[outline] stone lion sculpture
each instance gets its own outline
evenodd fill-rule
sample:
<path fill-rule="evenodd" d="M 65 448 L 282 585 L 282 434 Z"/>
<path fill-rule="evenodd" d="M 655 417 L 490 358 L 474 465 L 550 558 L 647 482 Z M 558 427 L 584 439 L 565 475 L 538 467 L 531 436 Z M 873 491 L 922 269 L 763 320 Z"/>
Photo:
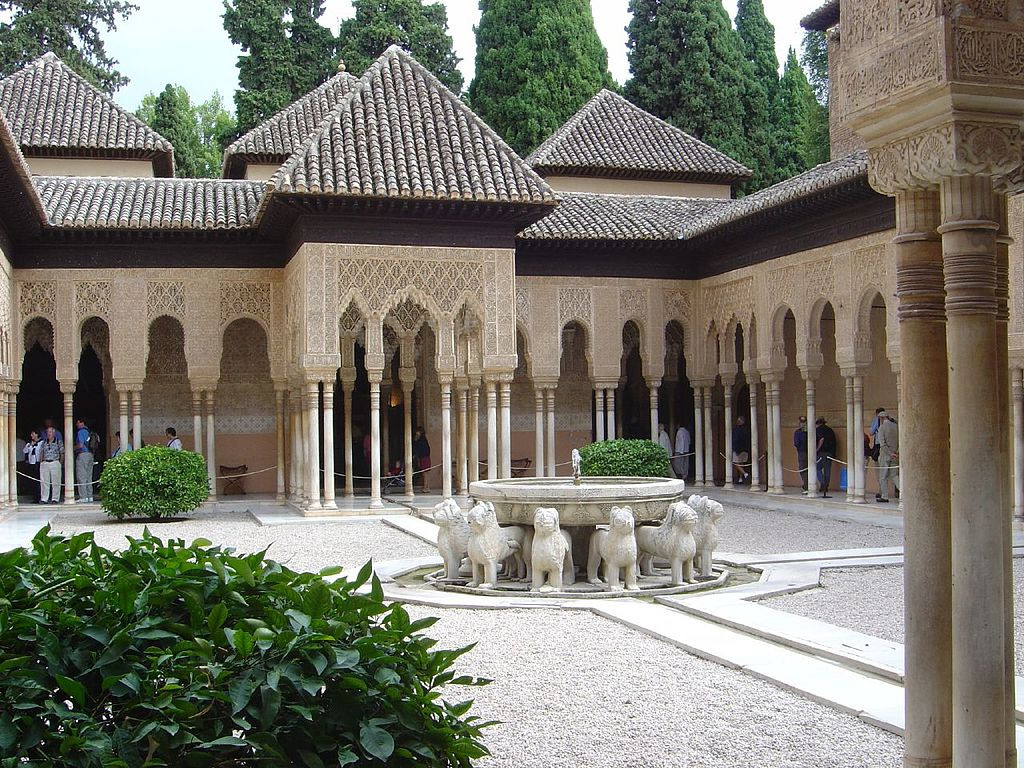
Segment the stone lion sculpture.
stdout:
<path fill-rule="evenodd" d="M 471 509 L 468 515 L 470 534 L 468 542 L 468 555 L 472 565 L 473 574 L 469 586 L 490 589 L 496 585 L 498 564 L 508 559 L 519 548 L 519 544 L 503 529 L 498 526 L 493 505 L 487 502 L 478 504 Z"/>
<path fill-rule="evenodd" d="M 641 575 L 653 575 L 653 563 L 655 556 L 667 560 L 671 567 L 671 585 L 677 586 L 694 581 L 693 570 L 693 559 L 696 553 L 696 543 L 693 532 L 698 522 L 698 513 L 684 502 L 680 501 L 670 506 L 662 523 L 658 526 L 641 526 L 636 529 L 637 546 L 640 552 L 639 564 Z"/>
<path fill-rule="evenodd" d="M 638 589 L 636 568 L 637 560 L 637 543 L 634 534 L 635 522 L 631 508 L 614 506 L 610 512 L 609 531 L 599 529 L 591 535 L 589 547 L 588 566 L 588 579 L 591 584 L 601 584 L 598 574 L 599 567 L 603 561 L 605 580 L 613 591 L 620 589 L 619 572 L 623 569 L 625 589 L 632 590 Z"/>
<path fill-rule="evenodd" d="M 534 515 L 534 528 L 529 559 L 531 570 L 531 591 L 538 592 L 561 591 L 565 585 L 574 583 L 574 566 L 572 558 L 572 543 L 569 533 L 560 529 L 558 511 L 553 508 L 537 508 Z"/>
<path fill-rule="evenodd" d="M 719 536 L 717 528 L 717 524 L 724 514 L 723 506 L 718 502 L 705 496 L 693 495 L 688 499 L 687 504 L 698 513 L 698 522 L 694 532 L 696 547 L 695 563 L 698 567 L 700 575 L 704 577 L 710 576 L 711 572 L 713 552 L 719 546 Z"/>
<path fill-rule="evenodd" d="M 435 523 L 439 528 L 437 540 L 438 550 L 445 564 L 445 579 L 453 580 L 458 578 L 463 559 L 468 556 L 468 544 L 470 536 L 470 528 L 465 516 L 458 504 L 453 499 L 447 499 L 434 506 L 433 518 Z"/>

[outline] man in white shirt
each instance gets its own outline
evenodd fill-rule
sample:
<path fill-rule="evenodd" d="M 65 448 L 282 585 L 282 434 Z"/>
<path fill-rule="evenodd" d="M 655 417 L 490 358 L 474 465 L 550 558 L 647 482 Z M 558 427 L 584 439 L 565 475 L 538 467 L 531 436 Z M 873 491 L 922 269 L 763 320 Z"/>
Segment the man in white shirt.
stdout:
<path fill-rule="evenodd" d="M 685 426 L 680 425 L 677 430 L 675 437 L 675 445 L 674 450 L 675 456 L 672 460 L 673 468 L 678 478 L 686 479 L 689 468 L 689 455 L 691 444 L 691 438 L 690 433 Z"/>
<path fill-rule="evenodd" d="M 668 457 L 672 457 L 672 442 L 670 437 L 666 431 L 664 424 L 658 423 L 658 430 L 657 443 L 665 450 Z"/>
<path fill-rule="evenodd" d="M 166 446 L 173 450 L 182 450 L 183 446 L 182 441 L 177 437 L 175 427 L 168 427 L 166 430 L 167 441 Z"/>

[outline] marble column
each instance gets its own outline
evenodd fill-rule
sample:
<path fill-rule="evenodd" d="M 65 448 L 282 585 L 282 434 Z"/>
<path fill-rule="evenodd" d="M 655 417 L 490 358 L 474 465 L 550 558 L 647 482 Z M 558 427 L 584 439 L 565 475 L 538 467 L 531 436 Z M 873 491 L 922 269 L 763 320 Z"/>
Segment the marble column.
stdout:
<path fill-rule="evenodd" d="M 535 443 L 534 472 L 535 477 L 544 477 L 545 472 L 544 455 L 544 433 L 545 429 L 544 404 L 544 389 L 539 386 L 535 385 L 534 389 L 535 399 Z"/>
<path fill-rule="evenodd" d="M 766 489 L 768 493 L 773 493 L 776 484 L 775 473 L 774 417 L 773 404 L 774 398 L 770 380 L 764 382 L 766 409 L 766 437 L 765 441 L 766 451 Z"/>
<path fill-rule="evenodd" d="M 846 404 L 846 448 L 847 472 L 846 503 L 852 503 L 855 497 L 854 479 L 855 469 L 856 434 L 853 397 L 853 375 L 844 376 Z"/>
<path fill-rule="evenodd" d="M 404 444 L 403 448 L 404 462 L 404 497 L 409 498 L 414 498 L 414 476 L 412 412 L 414 382 L 403 380 L 402 384 L 403 390 L 403 428 Z"/>
<path fill-rule="evenodd" d="M 307 506 L 308 510 L 320 510 L 323 506 L 321 502 L 320 459 L 320 394 L 318 381 L 306 382 L 307 436 L 306 434 L 308 463 L 307 467 L 309 490 L 309 501 Z"/>
<path fill-rule="evenodd" d="M 650 421 L 650 432 L 652 441 L 657 442 L 659 435 L 658 431 L 659 417 L 659 391 L 660 382 L 654 381 L 649 387 Z M 670 456 L 673 451 L 669 450 Z"/>
<path fill-rule="evenodd" d="M 755 375 L 751 374 L 749 390 L 750 394 L 750 413 L 749 420 L 751 440 L 750 463 L 748 470 L 750 474 L 750 490 L 760 490 L 761 481 L 760 472 L 760 446 L 758 397 L 761 386 Z"/>
<path fill-rule="evenodd" d="M 730 489 L 734 488 L 734 474 L 732 430 L 733 425 L 732 410 L 732 384 L 723 383 L 724 419 L 724 438 L 725 448 L 724 452 L 725 472 L 725 488 Z"/>
<path fill-rule="evenodd" d="M 507 381 L 500 381 L 501 434 L 499 452 L 501 466 L 500 478 L 511 478 L 511 383 Z"/>
<path fill-rule="evenodd" d="M 61 389 L 63 400 L 63 406 L 64 424 L 63 435 L 65 447 L 64 462 L 64 503 L 69 504 L 75 503 L 75 456 L 74 452 L 75 436 L 75 427 L 73 419 L 73 396 L 75 389 L 75 382 L 61 382 Z"/>
<path fill-rule="evenodd" d="M 309 467 L 311 462 L 310 457 L 308 436 L 309 432 L 309 418 L 308 395 L 303 384 L 299 382 L 298 387 L 298 442 L 300 462 L 299 471 L 299 482 L 301 501 L 301 505 L 307 505 L 311 498 L 311 489 L 309 481 Z"/>
<path fill-rule="evenodd" d="M 606 435 L 608 440 L 613 440 L 617 438 L 616 423 L 615 402 L 616 392 L 616 388 L 607 388 L 605 391 L 606 415 Z"/>
<path fill-rule="evenodd" d="M 377 370 L 367 371 L 370 389 L 370 419 L 371 441 L 370 464 L 370 508 L 383 508 L 381 490 L 381 445 L 380 426 L 381 390 L 382 370 Z"/>
<path fill-rule="evenodd" d="M 119 427 L 118 428 L 121 434 L 121 444 L 126 451 L 129 443 L 129 428 L 130 402 L 130 391 L 122 388 L 118 388 Z"/>
<path fill-rule="evenodd" d="M 783 452 L 781 402 L 781 381 L 772 381 L 773 395 L 773 438 L 775 449 L 774 463 L 776 484 L 774 493 L 780 494 L 784 493 L 785 485 L 785 474 L 783 464 Z"/>
<path fill-rule="evenodd" d="M 944 179 L 941 184 L 942 222 L 941 227 L 947 323 L 946 338 L 949 376 L 949 410 L 953 585 L 953 765 L 976 768 L 1004 766 L 1006 749 L 1006 717 L 1003 562 L 1004 552 L 999 451 L 995 437 L 999 428 L 999 385 L 994 372 L 999 358 L 996 334 L 996 233 L 998 226 L 990 177 L 963 176 Z M 928 414 L 929 423 L 943 421 L 911 399 L 916 407 L 900 414 L 904 421 L 910 411 Z M 910 442 L 916 449 L 900 456 L 903 461 L 922 446 Z M 903 363 L 900 369 L 908 374 L 911 366 Z"/>
<path fill-rule="evenodd" d="M 694 433 L 691 445 L 694 454 L 695 478 L 694 486 L 704 486 L 706 481 L 703 445 L 703 389 L 697 384 L 693 387 L 694 399 Z"/>
<path fill-rule="evenodd" d="M 480 406 L 479 389 L 480 383 L 478 378 L 472 378 L 470 383 L 469 441 L 469 462 L 470 482 L 475 482 L 480 479 L 479 410 Z"/>
<path fill-rule="evenodd" d="M 345 489 L 344 494 L 346 499 L 354 499 L 353 446 L 352 397 L 355 381 L 348 379 L 342 379 L 344 432 Z"/>
<path fill-rule="evenodd" d="M 496 381 L 488 378 L 485 382 L 487 409 L 487 479 L 492 480 L 497 479 L 499 470 L 497 447 L 497 402 Z"/>
<path fill-rule="evenodd" d="M 12 382 L 11 387 L 7 393 L 7 447 L 9 472 L 8 477 L 11 501 L 16 506 L 18 502 L 18 488 L 17 463 L 20 458 L 17 448 L 17 428 L 16 424 L 17 408 L 17 396 L 18 384 Z"/>
<path fill-rule="evenodd" d="M 11 397 L 5 381 L 0 386 L 0 506 L 17 505 L 17 463 L 16 448 L 12 451 L 11 446 L 16 444 L 16 428 L 12 427 L 12 415 L 16 410 L 16 404 L 12 406 Z"/>
<path fill-rule="evenodd" d="M 1014 469 L 1013 475 L 1014 483 L 1014 518 L 1020 520 L 1024 515 L 1024 379 L 1024 370 L 1015 367 L 1012 371 L 1013 421 Z"/>
<path fill-rule="evenodd" d="M 282 501 L 286 499 L 285 469 L 286 463 L 286 455 L 285 430 L 287 414 L 285 408 L 285 390 L 275 387 L 275 415 L 276 437 L 276 501 Z M 199 410 L 201 411 L 201 393 Z M 200 442 L 197 437 L 197 444 Z M 201 417 L 199 423 L 201 424 Z"/>
<path fill-rule="evenodd" d="M 203 454 L 202 433 L 202 390 L 197 388 L 192 390 L 193 440 L 193 451 L 201 455 Z"/>
<path fill-rule="evenodd" d="M 864 430 L 863 375 L 853 375 L 853 394 L 855 437 L 856 444 L 853 458 L 851 462 L 854 472 L 854 503 L 865 503 L 866 458 L 863 451 L 864 439 Z"/>
<path fill-rule="evenodd" d="M 468 403 L 467 388 L 464 381 L 456 384 L 456 401 L 457 411 L 456 415 L 457 431 L 457 465 L 458 493 L 463 496 L 468 495 Z"/>
<path fill-rule="evenodd" d="M 217 492 L 216 479 L 218 468 L 215 450 L 215 391 L 208 388 L 205 392 L 206 402 L 206 431 L 207 451 L 206 455 L 210 484 L 209 501 L 216 501 L 218 495 Z"/>
<path fill-rule="evenodd" d="M 387 377 L 382 376 L 380 401 L 381 405 L 381 424 L 380 429 L 381 439 L 380 462 L 383 475 L 387 476 L 390 472 L 391 459 L 390 446 L 390 427 L 391 395 L 393 388 L 392 370 L 390 366 L 386 369 Z"/>
<path fill-rule="evenodd" d="M 595 441 L 600 442 L 605 440 L 605 389 L 598 387 L 594 388 L 595 406 Z"/>
<path fill-rule="evenodd" d="M 452 462 L 451 417 L 451 376 L 440 376 L 441 400 L 442 464 L 441 468 L 442 482 L 442 497 L 447 499 L 452 497 Z"/>
<path fill-rule="evenodd" d="M 671 378 L 667 378 L 663 380 L 665 391 L 665 396 L 663 399 L 667 407 L 667 422 L 666 427 L 673 442 L 674 447 L 675 434 L 680 424 L 677 419 L 676 410 L 676 390 L 677 381 Z"/>
<path fill-rule="evenodd" d="M 546 431 L 546 441 L 547 477 L 557 477 L 557 460 L 555 444 L 556 430 L 555 398 L 556 394 L 556 386 L 549 386 L 544 389 L 545 406 L 547 426 Z"/>
<path fill-rule="evenodd" d="M 334 391 L 335 381 L 334 377 L 323 380 L 323 439 L 324 443 L 323 456 L 324 465 L 323 486 L 323 509 L 336 509 L 335 472 L 334 408 Z"/>
<path fill-rule="evenodd" d="M 818 489 L 817 478 L 816 422 L 815 379 L 812 373 L 804 372 L 805 387 L 807 430 L 807 495 L 815 496 Z"/>
<path fill-rule="evenodd" d="M 133 443 L 133 448 L 141 448 L 143 439 L 141 415 L 142 413 L 142 392 L 141 387 L 131 391 L 131 400 L 132 426 L 130 429 L 134 438 Z M 208 464 L 211 460 L 207 457 Z"/>
<path fill-rule="evenodd" d="M 300 470 L 301 464 L 300 428 L 299 415 L 299 390 L 293 387 L 288 393 L 287 404 L 289 424 L 289 443 L 290 449 L 289 476 L 289 498 L 296 503 L 300 502 L 301 496 Z"/>
<path fill-rule="evenodd" d="M 705 423 L 704 438 L 705 468 L 705 485 L 710 486 L 715 486 L 714 473 L 713 431 L 712 424 L 712 387 L 708 386 L 704 388 L 703 405 L 704 403 L 704 419 Z"/>

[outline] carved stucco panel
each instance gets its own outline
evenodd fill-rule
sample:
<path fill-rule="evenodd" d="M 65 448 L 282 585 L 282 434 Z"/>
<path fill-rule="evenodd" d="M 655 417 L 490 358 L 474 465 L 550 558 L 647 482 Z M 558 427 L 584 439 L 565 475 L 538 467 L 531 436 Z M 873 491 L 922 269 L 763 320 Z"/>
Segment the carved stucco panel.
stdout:
<path fill-rule="evenodd" d="M 725 283 L 708 286 L 704 291 L 704 298 L 705 328 L 710 327 L 711 321 L 715 322 L 720 332 L 726 328 L 731 317 L 735 317 L 744 323 L 753 313 L 753 277 L 749 276 Z"/>
<path fill-rule="evenodd" d="M 34 281 L 19 283 L 19 307 L 21 315 L 22 324 L 32 317 L 38 315 L 46 317 L 52 321 L 55 319 L 56 295 L 56 282 L 45 281 Z"/>
<path fill-rule="evenodd" d="M 648 298 L 646 289 L 621 289 L 619 293 L 619 310 L 621 322 L 632 319 L 640 322 L 644 327 L 648 327 Z"/>
<path fill-rule="evenodd" d="M 271 321 L 272 284 L 268 282 L 236 281 L 220 281 L 220 323 L 222 328 L 236 318 L 241 317 L 251 317 L 260 319 L 268 326 Z"/>
<path fill-rule="evenodd" d="M 591 333 L 594 326 L 592 310 L 592 301 L 591 288 L 560 288 L 558 295 L 559 317 L 559 327 L 563 328 L 568 323 L 574 320 L 581 321 Z"/>
<path fill-rule="evenodd" d="M 515 301 L 516 316 L 517 322 L 528 328 L 530 326 L 531 310 L 531 295 L 529 290 L 521 287 L 517 287 Z"/>
<path fill-rule="evenodd" d="M 111 302 L 111 282 L 103 280 L 91 280 L 75 282 L 75 315 L 76 323 L 91 316 L 97 316 L 109 321 Z"/>
<path fill-rule="evenodd" d="M 185 283 L 181 280 L 151 280 L 146 283 L 147 297 L 147 317 L 150 321 L 162 315 L 169 315 L 182 320 L 185 315 Z"/>

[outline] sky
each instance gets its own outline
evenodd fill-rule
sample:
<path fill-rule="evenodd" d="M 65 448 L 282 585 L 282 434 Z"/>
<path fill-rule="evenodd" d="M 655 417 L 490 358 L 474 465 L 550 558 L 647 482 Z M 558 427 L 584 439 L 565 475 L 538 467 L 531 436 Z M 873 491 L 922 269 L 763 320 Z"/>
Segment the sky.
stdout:
<path fill-rule="evenodd" d="M 115 94 L 115 101 L 134 112 L 145 93 L 161 91 L 168 82 L 183 85 L 196 102 L 203 101 L 218 90 L 230 108 L 237 83 L 236 63 L 240 50 L 231 43 L 222 25 L 222 4 L 220 0 L 135 0 L 140 7 L 115 30 L 104 35 L 108 51 L 119 63 L 119 69 L 131 82 Z M 608 51 L 610 72 L 620 84 L 629 79 L 625 27 L 629 21 L 628 0 L 591 0 L 597 30 Z M 775 27 L 777 53 L 781 64 L 790 45 L 798 50 L 802 36 L 798 20 L 821 5 L 821 0 L 764 0 L 766 14 Z M 448 10 L 449 27 L 467 86 L 472 78 L 475 46 L 473 27 L 479 20 L 478 0 L 443 0 Z M 340 20 L 353 14 L 350 0 L 326 0 L 326 12 L 322 21 L 336 31 Z M 723 0 L 731 16 L 736 12 L 736 0 Z"/>

